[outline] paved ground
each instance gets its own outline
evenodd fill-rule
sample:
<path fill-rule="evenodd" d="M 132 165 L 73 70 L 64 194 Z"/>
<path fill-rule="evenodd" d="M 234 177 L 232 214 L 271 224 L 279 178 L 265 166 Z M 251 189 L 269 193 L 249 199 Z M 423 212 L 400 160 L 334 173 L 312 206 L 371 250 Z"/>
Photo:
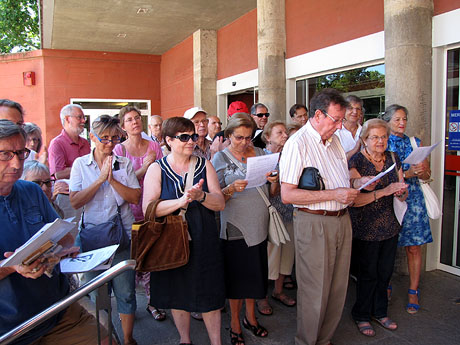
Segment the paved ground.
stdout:
<path fill-rule="evenodd" d="M 355 284 L 352 280 L 349 284 L 347 301 L 341 321 L 333 339 L 334 345 L 364 344 L 383 345 L 390 344 L 407 345 L 412 344 L 425 345 L 460 345 L 460 278 L 440 271 L 436 271 L 423 274 L 421 285 L 421 310 L 415 315 L 410 315 L 403 309 L 407 301 L 408 276 L 393 276 L 393 297 L 389 309 L 389 316 L 399 323 L 399 329 L 394 332 L 388 331 L 376 325 L 374 327 L 377 333 L 375 337 L 371 338 L 363 336 L 359 333 L 351 318 L 350 313 L 355 294 Z M 267 328 L 270 333 L 266 339 L 256 338 L 246 330 L 243 331 L 247 344 L 284 345 L 294 344 L 294 337 L 296 330 L 296 308 L 286 308 L 275 301 L 271 300 L 274 311 L 273 316 L 259 316 L 259 322 Z M 138 290 L 138 309 L 136 314 L 135 337 L 139 345 L 163 344 L 167 345 L 179 343 L 179 338 L 169 311 L 167 320 L 161 322 L 154 321 L 145 310 L 147 300 L 142 290 Z M 209 344 L 204 323 L 192 319 L 191 330 L 191 337 L 195 345 L 202 345 Z M 222 334 L 223 344 L 230 344 L 228 328 L 229 328 L 229 312 L 222 314 Z M 117 317 L 112 317 L 116 327 L 120 332 L 120 325 Z"/>

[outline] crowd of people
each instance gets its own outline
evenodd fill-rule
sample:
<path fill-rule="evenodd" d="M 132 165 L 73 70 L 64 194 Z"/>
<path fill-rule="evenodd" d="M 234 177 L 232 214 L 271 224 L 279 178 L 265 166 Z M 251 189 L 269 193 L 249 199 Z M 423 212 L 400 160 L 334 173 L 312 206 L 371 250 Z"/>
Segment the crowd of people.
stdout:
<path fill-rule="evenodd" d="M 156 114 L 149 119 L 150 136 L 143 131 L 141 111 L 131 105 L 121 108 L 117 116 L 101 115 L 91 123 L 88 141 L 80 136 L 87 120 L 80 105 L 70 104 L 63 107 L 60 116 L 63 129 L 47 148 L 43 142 L 40 128 L 32 123 L 24 123 L 24 111 L 19 103 L 0 99 L 0 211 L 5 224 L 0 231 L 0 251 L 7 258 L 45 224 L 57 218 L 75 217 L 80 229 L 90 229 L 118 214 L 128 238 L 133 222 L 142 220 L 148 205 L 157 201 L 156 217 L 179 213 L 184 208 L 190 239 L 190 258 L 186 265 L 174 269 L 148 273 L 125 271 L 111 282 L 122 327 L 124 344 L 137 345 L 133 331 L 136 307 L 136 284 L 142 285 L 149 300 L 146 310 L 155 321 L 165 320 L 169 308 L 180 337 L 180 344 L 191 344 L 190 317 L 204 321 L 212 345 L 221 345 L 221 313 L 227 299 L 231 317 L 229 338 L 232 345 L 245 345 L 243 327 L 257 337 L 268 338 L 270 332 L 258 321 L 257 314 L 272 315 L 272 301 L 287 307 L 297 306 L 297 325 L 296 344 L 329 345 L 342 314 L 350 274 L 356 278 L 356 300 L 351 312 L 359 332 L 365 336 L 376 336 L 372 321 L 388 330 L 397 330 L 398 324 L 388 316 L 388 302 L 391 297 L 391 282 L 397 246 L 406 247 L 410 280 L 406 311 L 413 315 L 419 311 L 419 283 L 422 264 L 421 245 L 432 241 L 429 222 L 418 178 L 430 179 L 429 161 L 414 165 L 400 163 L 414 150 L 410 138 L 405 134 L 409 110 L 399 105 L 389 105 L 381 119 L 364 120 L 363 100 L 351 95 L 345 98 L 335 89 L 324 89 L 315 94 L 309 105 L 295 104 L 290 109 L 290 123 L 271 121 L 268 106 L 257 102 L 249 108 L 239 100 L 229 105 L 225 130 L 220 119 L 199 107 L 188 109 L 183 115 L 164 120 Z M 0 335 L 8 331 L 69 293 L 68 277 L 55 268 L 51 279 L 45 276 L 43 263 L 39 259 L 32 264 L 0 268 Z M 96 344 L 95 320 L 76 304 L 20 338 L 17 344 L 43 343 L 76 344 Z M 246 174 L 248 159 L 280 153 L 278 167 L 265 175 L 266 183 L 260 187 L 249 189 Z M 265 198 L 278 212 L 291 239 L 285 243 L 275 244 L 268 241 L 270 217 Z M 305 189 L 298 184 L 311 167 L 316 168 L 324 187 Z M 398 220 L 394 210 L 394 199 L 408 204 L 402 221 Z M 129 246 L 116 251 L 113 264 L 130 258 Z M 394 169 L 378 180 L 358 190 L 375 176 L 395 164 Z M 80 234 L 74 240 L 69 234 L 62 242 L 81 245 Z M 82 282 L 89 281 L 100 272 L 83 274 Z M 284 289 L 297 289 L 297 298 L 290 297 Z M 188 177 L 192 179 L 191 188 L 185 188 Z M 273 281 L 273 290 L 269 292 L 269 280 Z"/>

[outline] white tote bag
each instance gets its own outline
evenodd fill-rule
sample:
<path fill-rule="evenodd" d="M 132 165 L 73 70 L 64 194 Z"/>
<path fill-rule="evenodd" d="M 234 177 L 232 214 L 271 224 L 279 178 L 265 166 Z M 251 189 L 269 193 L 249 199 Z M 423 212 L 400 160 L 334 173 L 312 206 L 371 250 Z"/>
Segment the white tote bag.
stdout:
<path fill-rule="evenodd" d="M 443 214 L 440 207 L 440 203 L 436 195 L 429 185 L 430 181 L 426 181 L 419 178 L 419 183 L 423 192 L 428 216 L 432 219 L 437 219 Z M 412 147 L 416 149 L 417 145 L 414 137 L 411 137 L 410 139 Z"/>

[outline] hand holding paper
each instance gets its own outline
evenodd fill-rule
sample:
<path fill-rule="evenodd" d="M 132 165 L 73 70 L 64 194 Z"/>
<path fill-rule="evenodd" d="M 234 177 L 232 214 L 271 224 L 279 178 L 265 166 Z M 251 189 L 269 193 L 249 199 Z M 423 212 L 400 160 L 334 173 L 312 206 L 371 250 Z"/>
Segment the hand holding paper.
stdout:
<path fill-rule="evenodd" d="M 418 164 L 423 162 L 431 153 L 441 142 L 440 140 L 439 142 L 431 146 L 425 147 L 418 147 L 414 148 L 410 155 L 401 163 L 414 164 Z"/>

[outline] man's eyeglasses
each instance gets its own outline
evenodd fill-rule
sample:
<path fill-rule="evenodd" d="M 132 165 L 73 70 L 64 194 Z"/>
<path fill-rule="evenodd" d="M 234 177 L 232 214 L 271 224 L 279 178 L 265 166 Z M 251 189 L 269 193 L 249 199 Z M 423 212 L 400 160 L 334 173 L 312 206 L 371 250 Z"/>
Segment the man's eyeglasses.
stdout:
<path fill-rule="evenodd" d="M 44 185 L 45 185 L 49 188 L 51 188 L 55 181 L 54 179 L 49 179 L 45 180 L 34 180 L 30 181 L 33 182 L 37 184 L 41 187 Z"/>
<path fill-rule="evenodd" d="M 268 118 L 270 115 L 270 113 L 266 112 L 268 113 L 259 113 L 254 115 L 260 118 L 264 117 L 264 116 Z"/>
<path fill-rule="evenodd" d="M 25 149 L 16 151 L 0 150 L 0 161 L 8 161 L 13 159 L 14 155 L 17 155 L 19 159 L 20 160 L 24 160 L 28 158 L 30 154 L 30 150 L 26 148 Z"/>
<path fill-rule="evenodd" d="M 337 119 L 336 119 L 329 115 L 326 111 L 322 110 L 321 111 L 321 112 L 331 119 L 333 122 L 333 123 L 337 123 L 342 121 Z"/>
<path fill-rule="evenodd" d="M 69 115 L 69 117 L 77 118 L 78 120 L 82 121 L 86 121 L 86 117 L 83 115 Z"/>
<path fill-rule="evenodd" d="M 110 142 L 114 143 L 115 144 L 120 142 L 121 140 L 120 136 L 112 136 L 111 139 L 107 138 L 100 138 L 97 134 L 93 132 L 93 134 L 102 144 L 106 144 Z"/>
<path fill-rule="evenodd" d="M 205 120 L 196 121 L 198 120 L 194 121 L 193 120 L 191 121 L 195 124 L 194 125 L 204 124 L 202 125 L 207 125 L 209 121 L 208 119 L 203 119 Z"/>
<path fill-rule="evenodd" d="M 193 142 L 197 142 L 199 137 L 199 135 L 195 133 L 191 135 L 188 134 L 184 134 L 178 135 L 171 137 L 174 138 L 179 139 L 180 141 L 185 143 L 192 139 Z"/>

